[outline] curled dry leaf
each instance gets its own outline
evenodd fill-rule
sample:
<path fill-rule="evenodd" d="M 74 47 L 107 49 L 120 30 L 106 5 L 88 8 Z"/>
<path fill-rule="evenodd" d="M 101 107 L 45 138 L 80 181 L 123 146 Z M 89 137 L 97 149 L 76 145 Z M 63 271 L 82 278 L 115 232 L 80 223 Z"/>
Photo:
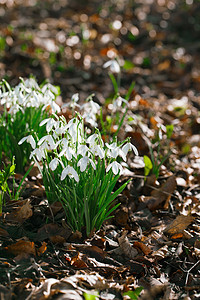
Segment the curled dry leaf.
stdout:
<path fill-rule="evenodd" d="M 190 216 L 178 215 L 175 220 L 169 225 L 167 227 L 164 232 L 170 235 L 173 235 L 178 233 L 182 233 L 191 223 L 194 219 L 194 217 Z"/>
<path fill-rule="evenodd" d="M 119 244 L 122 251 L 128 258 L 132 259 L 136 257 L 138 253 L 138 251 L 134 248 L 133 247 L 128 240 L 127 235 L 126 237 L 127 231 L 125 231 L 121 234 L 123 235 L 119 238 L 118 239 Z"/>
<path fill-rule="evenodd" d="M 13 244 L 6 247 L 5 246 L 5 250 L 6 250 L 16 256 L 22 253 L 24 253 L 36 255 L 36 251 L 34 242 L 27 241 L 21 240 Z"/>

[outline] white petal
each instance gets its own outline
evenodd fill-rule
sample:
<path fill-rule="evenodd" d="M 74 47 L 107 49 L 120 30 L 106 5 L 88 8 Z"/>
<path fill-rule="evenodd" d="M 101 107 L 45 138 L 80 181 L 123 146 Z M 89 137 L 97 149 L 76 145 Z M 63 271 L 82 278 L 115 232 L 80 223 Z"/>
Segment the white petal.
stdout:
<path fill-rule="evenodd" d="M 64 168 L 61 174 L 61 181 L 65 179 L 69 172 L 69 166 L 65 167 L 67 168 Z"/>
<path fill-rule="evenodd" d="M 58 164 L 58 160 L 59 159 L 55 158 L 50 162 L 49 166 L 52 171 L 53 171 L 57 168 Z"/>
<path fill-rule="evenodd" d="M 106 172 L 108 172 L 112 166 L 112 163 L 108 165 L 106 169 Z"/>
<path fill-rule="evenodd" d="M 96 166 L 94 162 L 92 161 L 94 160 L 89 159 L 90 162 L 94 170 L 96 170 Z"/>
<path fill-rule="evenodd" d="M 115 175 L 117 175 L 119 170 L 118 163 L 116 161 L 112 163 L 112 170 Z"/>
<path fill-rule="evenodd" d="M 84 172 L 87 166 L 89 158 L 87 157 L 82 157 L 79 161 L 77 165 L 78 166 L 80 167 L 80 171 L 83 172 Z"/>
<path fill-rule="evenodd" d="M 78 174 L 73 167 L 69 166 L 69 173 L 68 171 L 69 175 L 72 175 L 70 176 L 74 177 L 74 179 L 78 182 L 79 182 L 79 178 Z"/>
<path fill-rule="evenodd" d="M 44 119 L 44 120 L 40 122 L 39 126 L 42 126 L 47 123 L 50 119 L 51 118 L 46 118 L 48 119 Z"/>
<path fill-rule="evenodd" d="M 36 143 L 33 137 L 31 136 L 33 135 L 29 135 L 28 139 L 27 137 L 27 142 L 29 142 L 30 143 L 32 148 L 35 149 L 36 147 Z"/>
<path fill-rule="evenodd" d="M 128 152 L 124 153 L 123 149 L 119 149 L 119 154 L 125 162 L 126 161 L 126 157 L 127 153 Z"/>
<path fill-rule="evenodd" d="M 28 137 L 28 136 L 24 137 L 18 142 L 18 145 L 22 145 L 20 144 L 24 143 L 24 141 L 26 141 Z"/>

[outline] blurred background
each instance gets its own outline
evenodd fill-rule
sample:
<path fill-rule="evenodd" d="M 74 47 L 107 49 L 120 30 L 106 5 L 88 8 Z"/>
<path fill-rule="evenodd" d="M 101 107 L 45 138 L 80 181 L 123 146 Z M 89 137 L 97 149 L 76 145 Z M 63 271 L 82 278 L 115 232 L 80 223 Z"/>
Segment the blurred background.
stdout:
<path fill-rule="evenodd" d="M 62 96 L 64 101 L 70 98 L 73 93 L 79 92 L 83 98 L 94 92 L 100 102 L 114 90 L 108 75 L 109 69 L 103 68 L 103 64 L 108 61 L 117 58 L 121 67 L 121 87 L 120 91 L 123 95 L 133 80 L 135 81 L 135 92 L 145 97 L 180 97 L 186 94 L 190 97 L 200 95 L 200 1 L 190 0 L 95 0 L 0 0 L 0 79 L 4 78 L 14 85 L 19 82 L 19 77 L 28 77 L 33 74 L 40 83 L 45 79 L 61 87 Z"/>

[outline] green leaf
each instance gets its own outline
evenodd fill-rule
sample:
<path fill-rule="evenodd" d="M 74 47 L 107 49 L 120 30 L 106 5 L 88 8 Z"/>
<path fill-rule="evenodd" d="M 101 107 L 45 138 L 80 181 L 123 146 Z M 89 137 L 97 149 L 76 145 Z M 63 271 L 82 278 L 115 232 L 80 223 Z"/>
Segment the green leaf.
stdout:
<path fill-rule="evenodd" d="M 173 124 L 169 124 L 171 125 L 166 125 L 166 130 L 167 138 L 170 139 L 173 133 L 174 128 Z"/>
<path fill-rule="evenodd" d="M 145 177 L 148 176 L 148 175 L 151 170 L 153 166 L 153 165 L 150 158 L 147 156 L 145 154 L 143 158 L 145 166 L 144 169 L 144 173 Z"/>
<path fill-rule="evenodd" d="M 129 60 L 125 60 L 123 67 L 125 70 L 132 70 L 130 69 L 134 68 L 135 65 L 130 61 Z"/>
<path fill-rule="evenodd" d="M 12 174 L 13 173 L 15 169 L 15 165 L 11 165 L 10 170 L 10 174 Z"/>
<path fill-rule="evenodd" d="M 139 295 L 140 295 L 141 291 L 145 288 L 141 287 L 137 287 L 134 291 L 130 291 L 123 293 L 123 297 L 124 296 L 126 295 L 130 297 L 130 299 L 135 300 L 137 300 Z"/>
<path fill-rule="evenodd" d="M 99 295 L 98 291 L 95 291 L 95 294 L 91 294 L 84 292 L 83 295 L 85 299 L 86 300 L 95 300 L 99 299 L 98 295 Z"/>

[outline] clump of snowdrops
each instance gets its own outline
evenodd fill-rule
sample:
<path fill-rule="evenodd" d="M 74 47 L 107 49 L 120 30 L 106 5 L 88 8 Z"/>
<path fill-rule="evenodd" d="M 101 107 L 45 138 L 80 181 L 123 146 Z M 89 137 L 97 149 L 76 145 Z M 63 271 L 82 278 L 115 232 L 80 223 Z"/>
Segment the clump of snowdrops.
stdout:
<path fill-rule="evenodd" d="M 26 142 L 30 143 L 33 149 L 29 158 L 33 158 L 37 164 L 43 177 L 43 182 L 49 203 L 59 200 L 62 204 L 66 214 L 66 219 L 69 226 L 75 231 L 82 231 L 84 228 L 88 237 L 92 230 L 98 230 L 106 219 L 110 218 L 111 213 L 120 205 L 112 203 L 118 195 L 122 192 L 127 183 L 123 184 L 120 188 L 113 192 L 116 183 L 123 169 L 120 160 L 126 161 L 126 157 L 129 150 L 133 150 L 137 155 L 137 149 L 127 140 L 118 144 L 114 142 L 110 144 L 103 142 L 100 132 L 96 129 L 95 133 L 88 135 L 84 125 L 83 118 L 78 114 L 67 123 L 65 118 L 54 115 L 42 121 L 40 127 L 46 127 L 46 135 L 39 139 L 35 136 L 29 135 L 23 138 L 20 143 Z"/>
<path fill-rule="evenodd" d="M 31 78 L 26 80 L 21 79 L 21 82 L 13 88 L 4 80 L 0 84 L 0 104 L 4 106 L 4 111 L 0 118 L 0 136 L 1 134 L 0 155 L 3 151 L 7 157 L 12 161 L 12 158 L 15 157 L 16 167 L 16 171 L 23 172 L 28 160 L 31 150 L 30 145 L 23 145 L 20 149 L 18 143 L 25 133 L 37 132 L 39 137 L 42 137 L 44 133 L 44 129 L 38 125 L 41 121 L 49 116 L 50 111 L 55 112 L 59 112 L 60 110 L 59 106 L 55 103 L 55 99 L 58 94 L 58 89 L 50 84 L 47 83 L 42 86 L 38 85 L 35 79 Z"/>

